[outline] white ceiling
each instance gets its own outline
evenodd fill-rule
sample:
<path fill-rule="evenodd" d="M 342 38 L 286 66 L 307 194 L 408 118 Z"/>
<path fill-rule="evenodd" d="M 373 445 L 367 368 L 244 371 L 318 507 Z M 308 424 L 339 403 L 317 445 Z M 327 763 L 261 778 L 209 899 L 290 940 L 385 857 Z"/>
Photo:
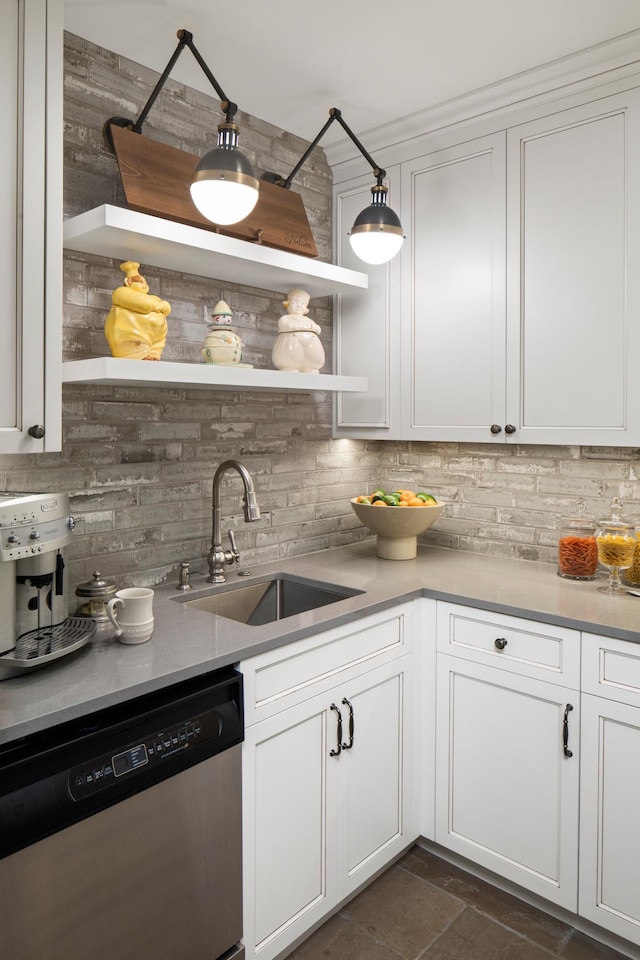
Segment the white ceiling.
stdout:
<path fill-rule="evenodd" d="M 177 45 L 176 30 L 183 28 L 192 31 L 195 45 L 227 96 L 246 112 L 310 140 L 318 133 L 332 106 L 341 107 L 345 121 L 360 136 L 377 127 L 506 78 L 640 28 L 640 0 L 395 0 L 225 0 L 65 0 L 65 29 L 161 73 Z M 189 51 L 184 49 L 170 77 L 209 93 L 214 91 Z M 335 122 L 321 145 L 344 139 L 344 134 Z"/>

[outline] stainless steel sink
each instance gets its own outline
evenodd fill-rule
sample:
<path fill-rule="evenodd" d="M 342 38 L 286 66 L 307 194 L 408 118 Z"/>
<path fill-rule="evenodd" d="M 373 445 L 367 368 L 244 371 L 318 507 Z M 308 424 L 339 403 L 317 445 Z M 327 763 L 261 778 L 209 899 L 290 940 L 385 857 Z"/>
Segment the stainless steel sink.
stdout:
<path fill-rule="evenodd" d="M 354 596 L 364 592 L 341 586 L 279 574 L 272 577 L 257 579 L 248 584 L 227 584 L 221 587 L 212 587 L 210 592 L 192 599 L 174 598 L 188 607 L 192 607 L 253 626 L 268 624 Z"/>

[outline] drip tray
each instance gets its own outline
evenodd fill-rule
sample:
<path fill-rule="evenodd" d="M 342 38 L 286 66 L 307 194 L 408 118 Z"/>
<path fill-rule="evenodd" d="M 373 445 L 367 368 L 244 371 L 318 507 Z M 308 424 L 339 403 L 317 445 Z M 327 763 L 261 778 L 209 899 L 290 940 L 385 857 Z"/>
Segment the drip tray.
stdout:
<path fill-rule="evenodd" d="M 70 617 L 59 625 L 30 631 L 21 636 L 13 649 L 0 656 L 0 680 L 8 679 L 42 667 L 82 647 L 96 634 L 96 623 L 86 618 Z"/>

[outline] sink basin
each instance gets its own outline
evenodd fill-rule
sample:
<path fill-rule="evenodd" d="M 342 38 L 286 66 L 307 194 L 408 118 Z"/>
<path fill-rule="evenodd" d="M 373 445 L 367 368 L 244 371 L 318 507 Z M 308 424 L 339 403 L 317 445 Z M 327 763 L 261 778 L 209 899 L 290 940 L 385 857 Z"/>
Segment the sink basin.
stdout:
<path fill-rule="evenodd" d="M 212 587 L 209 594 L 191 599 L 173 598 L 188 606 L 250 625 L 255 626 L 268 624 L 354 596 L 364 592 L 322 582 L 280 575 L 255 580 L 248 584 L 228 584 Z"/>

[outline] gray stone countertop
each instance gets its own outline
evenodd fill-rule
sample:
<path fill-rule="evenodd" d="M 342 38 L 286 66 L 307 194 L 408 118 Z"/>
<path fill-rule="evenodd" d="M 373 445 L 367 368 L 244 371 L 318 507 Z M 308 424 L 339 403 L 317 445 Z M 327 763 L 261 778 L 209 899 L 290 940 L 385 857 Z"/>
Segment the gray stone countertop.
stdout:
<path fill-rule="evenodd" d="M 266 626 L 250 626 L 183 605 L 173 583 L 157 587 L 154 602 L 155 628 L 150 642 L 129 647 L 116 641 L 97 641 L 41 670 L 0 682 L 0 744 L 216 669 L 406 600 L 425 595 L 640 643 L 640 597 L 607 598 L 596 589 L 605 581 L 575 582 L 557 577 L 555 565 L 485 556 L 476 553 L 420 546 L 416 560 L 392 561 L 377 559 L 374 539 L 361 543 L 252 568 L 253 577 L 280 572 L 361 590 L 361 594 Z M 204 577 L 194 577 L 190 600 L 211 589 Z M 227 582 L 238 582 L 237 574 L 231 569 Z"/>

